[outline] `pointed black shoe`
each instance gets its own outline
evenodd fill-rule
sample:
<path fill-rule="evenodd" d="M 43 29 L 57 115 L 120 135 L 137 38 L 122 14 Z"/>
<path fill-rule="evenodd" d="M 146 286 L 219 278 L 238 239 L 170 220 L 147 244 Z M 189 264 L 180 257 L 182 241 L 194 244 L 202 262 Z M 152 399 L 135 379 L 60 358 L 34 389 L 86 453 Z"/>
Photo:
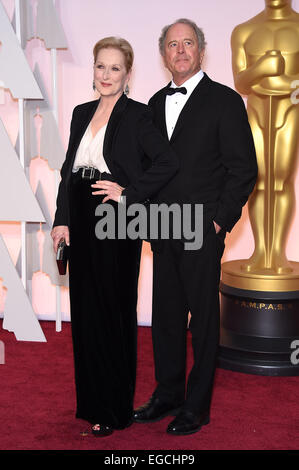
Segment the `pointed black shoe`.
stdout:
<path fill-rule="evenodd" d="M 135 410 L 133 414 L 133 420 L 138 423 L 156 422 L 169 415 L 175 415 L 179 410 L 181 405 L 176 405 L 164 402 L 160 399 L 158 397 L 152 396 L 149 401 Z"/>
<path fill-rule="evenodd" d="M 171 421 L 167 428 L 167 433 L 175 435 L 186 435 L 194 433 L 200 430 L 202 426 L 208 424 L 210 420 L 208 412 L 203 413 L 198 416 L 191 412 L 186 410 L 182 410 L 176 417 L 173 421 Z"/>

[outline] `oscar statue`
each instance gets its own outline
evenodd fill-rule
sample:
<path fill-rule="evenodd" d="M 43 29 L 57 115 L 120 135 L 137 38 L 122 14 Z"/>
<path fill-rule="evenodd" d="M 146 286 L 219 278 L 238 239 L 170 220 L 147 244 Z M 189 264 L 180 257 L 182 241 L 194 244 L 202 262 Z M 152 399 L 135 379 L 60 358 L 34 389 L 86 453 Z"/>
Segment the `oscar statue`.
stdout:
<path fill-rule="evenodd" d="M 299 375 L 299 365 L 291 363 L 292 342 L 299 339 L 299 263 L 287 260 L 286 251 L 288 236 L 295 211 L 295 195 L 294 184 L 298 160 L 299 124 L 299 106 L 295 91 L 299 84 L 299 14 L 292 9 L 291 0 L 265 0 L 265 9 L 252 19 L 234 28 L 231 39 L 233 75 L 237 91 L 247 97 L 247 109 L 256 149 L 259 170 L 257 183 L 248 203 L 249 216 L 255 243 L 254 252 L 248 260 L 235 260 L 222 264 L 221 299 L 221 362 L 223 367 L 251 373 L 267 375 Z"/>

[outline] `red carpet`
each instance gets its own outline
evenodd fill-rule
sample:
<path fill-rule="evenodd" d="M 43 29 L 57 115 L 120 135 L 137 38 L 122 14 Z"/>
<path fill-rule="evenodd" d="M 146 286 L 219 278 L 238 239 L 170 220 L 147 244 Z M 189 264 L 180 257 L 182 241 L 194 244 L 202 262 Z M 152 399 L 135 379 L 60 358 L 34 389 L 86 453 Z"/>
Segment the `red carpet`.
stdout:
<path fill-rule="evenodd" d="M 0 450 L 7 450 L 164 450 L 297 450 L 299 443 L 299 406 L 298 401 L 299 377 L 266 377 L 249 375 L 217 369 L 210 424 L 197 433 L 189 436 L 171 437 L 164 432 L 171 417 L 156 423 L 146 425 L 134 424 L 125 431 L 117 431 L 107 438 L 96 438 L 89 433 L 85 436 L 80 434 L 89 428 L 85 422 L 75 419 L 74 414 L 75 403 L 74 396 L 72 350 L 69 323 L 63 323 L 62 333 L 55 333 L 55 322 L 41 322 L 48 343 L 17 342 L 13 334 L 1 329 L 0 338 L 5 343 L 5 364 L 0 366 L 1 387 L 0 404 Z M 139 353 L 136 398 L 137 406 L 148 399 L 154 388 L 154 377 L 150 328 L 139 327 Z M 188 346 L 190 364 L 191 359 L 190 340 Z"/>

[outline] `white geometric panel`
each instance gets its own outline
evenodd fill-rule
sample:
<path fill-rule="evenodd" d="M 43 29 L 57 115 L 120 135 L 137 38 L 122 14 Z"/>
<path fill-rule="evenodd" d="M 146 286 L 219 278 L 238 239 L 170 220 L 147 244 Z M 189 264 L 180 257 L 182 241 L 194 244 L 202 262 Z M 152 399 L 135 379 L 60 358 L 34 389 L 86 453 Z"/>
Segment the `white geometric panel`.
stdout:
<path fill-rule="evenodd" d="M 39 154 L 38 143 L 38 138 L 39 134 L 35 126 L 35 118 L 38 113 L 38 108 L 36 108 L 35 102 L 41 103 L 41 100 L 26 100 L 24 103 L 24 164 L 25 168 L 29 168 L 32 158 L 36 158 Z M 19 154 L 18 147 L 17 148 L 18 139 L 17 139 L 15 148 L 18 155 Z"/>
<path fill-rule="evenodd" d="M 43 96 L 44 100 L 27 100 L 25 103 L 25 149 L 26 166 L 29 166 L 30 160 L 38 155 L 47 160 L 50 167 L 52 169 L 60 170 L 65 158 L 65 150 L 63 146 L 58 126 L 53 113 L 38 65 L 36 65 L 34 71 L 34 76 L 38 84 Z M 34 124 L 34 118 L 37 113 L 37 107 L 38 109 L 38 113 L 42 118 L 40 133 L 40 148 L 38 154 L 37 135 Z"/>
<path fill-rule="evenodd" d="M 0 49 L 0 80 L 4 82 L 5 88 L 9 88 L 14 98 L 33 99 L 40 99 L 42 96 L 25 56 L 4 8 L 0 2 L 0 40 L 1 44 Z"/>
<path fill-rule="evenodd" d="M 59 19 L 54 5 L 52 0 L 40 0 L 38 4 L 37 15 L 37 29 L 36 33 L 37 37 L 44 40 L 47 49 L 58 49 L 67 48 L 67 43 L 63 29 Z"/>
<path fill-rule="evenodd" d="M 29 341 L 46 342 L 46 339 L 30 303 L 18 274 L 17 273 L 1 235 L 0 236 L 0 257 L 1 261 L 0 270 L 0 275 L 3 280 L 3 284 L 7 290 L 5 305 L 4 310 L 3 329 L 14 332 L 17 340 L 22 341 Z"/>
<path fill-rule="evenodd" d="M 26 261 L 26 280 L 32 280 L 33 274 L 41 270 L 41 264 L 40 259 L 39 248 L 38 233 L 40 229 L 40 223 L 28 222 L 26 224 Z M 21 277 L 22 270 L 22 266 L 21 251 L 17 260 L 16 267 L 17 272 Z"/>
<path fill-rule="evenodd" d="M 39 206 L 34 196 L 33 192 L 19 161 L 16 153 L 7 134 L 1 119 L 0 120 L 0 165 L 1 169 L 0 176 L 0 221 L 21 221 L 44 222 L 44 218 Z"/>
<path fill-rule="evenodd" d="M 26 277 L 27 281 L 29 281 L 26 285 L 26 290 L 29 298 L 32 300 L 32 292 L 30 291 L 33 274 L 41 270 L 40 249 L 39 245 L 38 234 L 40 230 L 40 222 L 26 222 L 26 244 L 25 242 L 26 249 Z M 16 269 L 20 277 L 22 276 L 22 252 L 21 249 L 16 263 Z M 29 174 L 29 168 L 26 168 L 25 171 L 28 181 L 30 177 Z M 39 200 L 36 198 L 37 202 Z M 42 207 L 41 209 L 43 214 Z"/>
<path fill-rule="evenodd" d="M 50 110 L 46 111 L 46 110 L 40 113 L 42 117 L 42 124 L 40 140 L 40 157 L 47 159 L 51 169 L 61 170 L 60 169 L 65 159 L 65 151 L 62 145 L 57 124 L 52 111 Z"/>
<path fill-rule="evenodd" d="M 40 90 L 42 95 L 42 99 L 38 100 L 32 100 L 34 101 L 29 100 L 26 104 L 33 109 L 37 108 L 44 109 L 42 108 L 49 109 L 50 107 L 50 100 L 48 95 L 47 90 L 42 77 L 38 63 L 36 63 L 34 67 L 33 74 L 37 84 L 38 84 Z"/>
<path fill-rule="evenodd" d="M 5 97 L 4 82 L 0 80 L 0 105 L 3 104 L 5 104 Z M 1 44 L 0 42 L 0 46 L 1 48 Z"/>
<path fill-rule="evenodd" d="M 24 50 L 27 42 L 35 36 L 34 29 L 33 13 L 32 8 L 31 1 L 25 0 L 20 0 L 20 7 L 21 41 L 21 45 Z M 12 20 L 12 25 L 16 31 L 15 22 L 15 11 Z"/>
<path fill-rule="evenodd" d="M 35 196 L 38 202 L 44 217 L 45 221 L 45 222 L 42 226 L 43 231 L 46 230 L 52 230 L 53 221 L 51 216 L 50 213 L 46 198 L 44 188 L 43 190 L 43 185 L 41 181 L 39 181 L 37 187 L 35 194 Z"/>

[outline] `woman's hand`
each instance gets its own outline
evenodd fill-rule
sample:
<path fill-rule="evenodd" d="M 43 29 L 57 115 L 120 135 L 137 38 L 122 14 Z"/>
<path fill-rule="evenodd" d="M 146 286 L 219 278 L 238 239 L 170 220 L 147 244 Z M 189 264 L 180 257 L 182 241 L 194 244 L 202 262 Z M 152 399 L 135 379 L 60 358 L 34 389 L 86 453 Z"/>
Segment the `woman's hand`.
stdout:
<path fill-rule="evenodd" d="M 53 247 L 56 254 L 57 252 L 58 245 L 60 241 L 60 240 L 64 238 L 66 242 L 67 245 L 69 245 L 69 230 L 68 226 L 57 226 L 53 228 L 51 232 L 51 236 L 53 240 Z"/>
<path fill-rule="evenodd" d="M 117 183 L 106 180 L 102 180 L 95 182 L 97 183 L 90 185 L 94 188 L 96 188 L 100 190 L 92 192 L 93 195 L 105 195 L 107 196 L 103 199 L 102 203 L 104 203 L 110 199 L 115 201 L 119 203 L 120 201 L 120 197 L 124 188 L 118 185 Z"/>

